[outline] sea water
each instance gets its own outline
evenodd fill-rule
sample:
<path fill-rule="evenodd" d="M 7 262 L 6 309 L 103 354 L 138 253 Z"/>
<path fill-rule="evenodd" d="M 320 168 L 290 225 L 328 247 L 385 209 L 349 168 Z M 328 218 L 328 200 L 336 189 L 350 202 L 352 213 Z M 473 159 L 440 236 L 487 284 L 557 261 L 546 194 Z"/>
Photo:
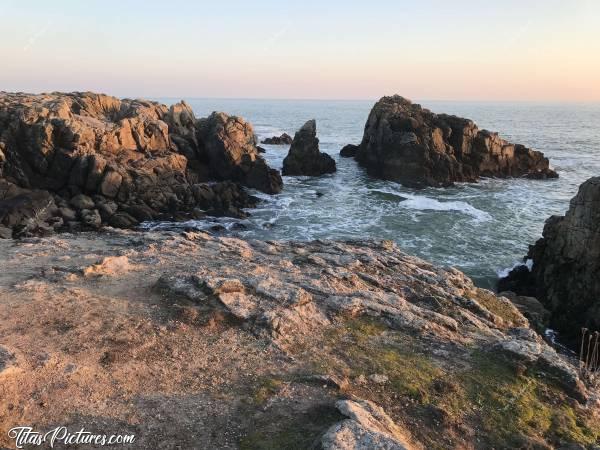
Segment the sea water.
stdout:
<path fill-rule="evenodd" d="M 346 144 L 358 144 L 361 140 L 366 120 L 374 101 L 207 99 L 186 99 L 198 117 L 208 116 L 212 111 L 222 111 L 244 117 L 252 123 L 259 140 L 286 132 L 291 135 L 309 119 L 316 119 L 321 151 L 328 153 L 336 160 L 338 171 L 334 174 L 317 177 L 284 177 L 284 188 L 281 194 L 271 196 L 254 192 L 262 201 L 247 220 L 211 219 L 176 225 L 205 229 L 219 223 L 240 237 L 266 239 L 393 239 L 405 251 L 444 266 L 453 266 L 470 275 L 479 286 L 492 288 L 499 274 L 521 261 L 528 249 L 541 235 L 545 220 L 551 215 L 564 214 L 579 185 L 588 178 L 600 175 L 600 104 L 573 104 L 458 102 L 424 101 L 419 103 L 435 112 L 454 114 L 474 120 L 480 127 L 499 132 L 503 138 L 544 152 L 561 177 L 557 180 L 485 179 L 475 184 L 461 184 L 448 188 L 410 189 L 396 183 L 372 178 L 352 159 L 339 157 L 339 151 Z M 264 145 L 266 159 L 272 167 L 280 169 L 289 147 Z M 232 225 L 241 222 L 247 228 L 240 230 Z M 156 99 L 169 104 L 180 99 Z"/>

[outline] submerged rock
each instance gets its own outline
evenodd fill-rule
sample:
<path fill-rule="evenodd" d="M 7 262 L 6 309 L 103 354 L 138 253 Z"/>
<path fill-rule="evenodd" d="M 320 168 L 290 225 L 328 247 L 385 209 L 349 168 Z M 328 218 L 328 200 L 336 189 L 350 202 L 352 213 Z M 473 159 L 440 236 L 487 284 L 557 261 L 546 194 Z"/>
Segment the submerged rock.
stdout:
<path fill-rule="evenodd" d="M 336 172 L 336 165 L 334 160 L 328 154 L 320 152 L 319 147 L 319 141 L 316 135 L 316 124 L 315 120 L 310 120 L 304 124 L 300 130 L 296 133 L 288 154 L 283 162 L 283 167 L 282 171 L 283 175 L 297 175 L 316 176 Z"/>
<path fill-rule="evenodd" d="M 455 182 L 475 182 L 481 177 L 509 177 L 554 178 L 558 176 L 549 166 L 549 161 L 543 154 L 518 144 L 512 144 L 499 137 L 497 133 L 481 130 L 470 120 L 444 114 L 436 114 L 397 95 L 390 97 L 384 97 L 375 104 L 368 118 L 363 139 L 356 154 L 356 160 L 374 176 L 416 187 L 449 185 Z"/>
<path fill-rule="evenodd" d="M 600 176 L 588 180 L 581 185 L 577 194 L 571 201 L 565 216 L 552 216 L 546 222 L 542 238 L 531 247 L 527 258 L 533 261 L 532 270 L 525 273 L 526 268 L 511 272 L 507 279 L 501 280 L 500 284 L 504 289 L 508 286 L 519 295 L 535 295 L 550 313 L 550 326 L 561 333 L 561 338 L 571 340 L 574 345 L 580 336 L 582 326 L 594 330 L 600 329 Z"/>
<path fill-rule="evenodd" d="M 274 145 L 289 145 L 291 144 L 293 140 L 291 136 L 286 133 L 283 133 L 280 137 L 274 136 L 270 138 L 267 138 L 260 142 L 263 144 Z"/>
<path fill-rule="evenodd" d="M 35 233 L 31 219 L 40 223 L 38 229 L 51 229 L 59 221 L 37 214 L 33 219 L 31 211 L 40 209 L 40 202 L 53 201 L 62 209 L 71 206 L 79 216 L 68 218 L 68 222 L 78 221 L 82 227 L 95 228 L 102 224 L 110 223 L 113 215 L 126 213 L 137 217 L 132 208 L 145 211 L 143 220 L 159 216 L 174 219 L 198 206 L 192 191 L 195 184 L 216 181 L 230 181 L 269 193 L 278 193 L 283 185 L 278 171 L 270 168 L 259 154 L 251 125 L 242 119 L 222 113 L 213 113 L 209 118 L 197 120 L 185 101 L 168 107 L 157 102 L 116 98 L 87 92 L 83 93 L 22 94 L 0 93 L 0 181 L 4 186 L 1 194 L 3 219 L 0 224 L 20 234 L 23 227 L 29 233 Z M 224 209 L 215 203 L 206 209 L 218 211 Z M 230 202 L 215 195 L 214 200 L 220 204 Z M 122 226 L 128 226 L 128 221 L 114 219 Z M 110 203 L 117 205 L 117 209 L 101 207 Z M 238 209 L 250 206 L 237 204 Z M 57 213 L 54 217 L 65 218 Z"/>

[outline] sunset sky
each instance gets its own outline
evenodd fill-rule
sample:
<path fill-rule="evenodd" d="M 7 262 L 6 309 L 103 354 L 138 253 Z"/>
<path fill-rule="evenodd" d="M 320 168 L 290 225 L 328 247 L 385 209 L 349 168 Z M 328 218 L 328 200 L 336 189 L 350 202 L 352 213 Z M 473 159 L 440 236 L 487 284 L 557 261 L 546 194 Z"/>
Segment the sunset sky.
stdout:
<path fill-rule="evenodd" d="M 497 1 L 343 1 L 307 0 L 293 4 L 266 0 L 217 2 L 165 1 L 21 1 L 0 0 L 0 90 L 26 92 L 92 90 L 120 96 L 371 99 L 394 93 L 417 99 L 485 100 L 600 101 L 600 1 L 509 0 Z"/>

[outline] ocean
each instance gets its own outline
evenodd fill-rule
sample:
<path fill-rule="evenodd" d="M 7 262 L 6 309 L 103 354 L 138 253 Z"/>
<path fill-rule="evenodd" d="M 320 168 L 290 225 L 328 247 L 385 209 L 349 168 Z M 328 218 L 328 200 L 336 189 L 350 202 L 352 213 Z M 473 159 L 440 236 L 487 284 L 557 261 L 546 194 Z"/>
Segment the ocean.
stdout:
<path fill-rule="evenodd" d="M 481 287 L 493 288 L 499 275 L 520 262 L 528 249 L 541 235 L 545 220 L 551 215 L 564 214 L 579 185 L 588 178 L 600 175 L 600 104 L 574 104 L 424 101 L 419 103 L 435 112 L 454 114 L 474 120 L 479 127 L 498 132 L 503 138 L 544 152 L 560 175 L 558 180 L 485 179 L 475 184 L 459 184 L 450 188 L 409 189 L 397 183 L 371 178 L 353 159 L 339 158 L 339 151 L 345 144 L 361 142 L 365 121 L 375 101 L 208 99 L 186 98 L 198 117 L 208 116 L 213 110 L 241 116 L 251 122 L 260 140 L 286 132 L 291 135 L 309 119 L 316 119 L 321 151 L 329 153 L 337 161 L 338 173 L 319 177 L 284 177 L 284 191 L 273 196 L 252 192 L 263 200 L 246 221 L 226 218 L 188 222 L 184 224 L 156 224 L 156 226 L 193 226 L 203 230 L 219 223 L 235 234 L 247 238 L 297 240 L 367 238 L 395 240 L 404 251 L 443 266 L 453 266 L 465 272 Z M 265 157 L 271 166 L 280 169 L 289 146 L 263 146 L 266 150 Z M 180 99 L 156 99 L 169 105 Z M 242 230 L 232 224 L 240 222 L 247 227 Z"/>

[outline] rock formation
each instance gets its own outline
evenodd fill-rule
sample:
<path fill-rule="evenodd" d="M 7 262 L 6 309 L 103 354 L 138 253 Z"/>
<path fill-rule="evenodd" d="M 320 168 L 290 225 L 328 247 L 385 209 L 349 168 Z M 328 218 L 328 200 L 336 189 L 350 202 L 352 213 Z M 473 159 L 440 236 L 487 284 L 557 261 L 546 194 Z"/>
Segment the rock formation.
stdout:
<path fill-rule="evenodd" d="M 110 223 L 111 216 L 119 214 L 117 223 L 124 224 L 123 216 L 131 209 L 144 210 L 144 218 L 176 217 L 197 207 L 199 200 L 194 193 L 210 190 L 215 194 L 224 191 L 223 187 L 215 188 L 214 182 L 230 181 L 269 193 L 279 192 L 283 186 L 278 172 L 269 168 L 258 152 L 252 127 L 242 119 L 215 112 L 206 119 L 196 120 L 190 107 L 184 102 L 167 107 L 158 103 L 141 100 L 123 100 L 93 93 L 51 94 L 36 95 L 0 93 L 0 179 L 3 183 L 0 207 L 1 223 L 19 234 L 23 230 L 32 228 L 32 208 L 37 211 L 45 196 L 53 202 L 42 214 L 35 214 L 41 228 L 55 228 L 69 222 L 95 227 L 99 223 Z M 208 208 L 215 212 L 242 214 L 239 209 L 250 204 L 250 199 L 237 184 L 227 183 L 225 196 Z M 92 201 L 84 208 L 75 207 L 75 216 L 68 210 L 70 199 L 83 193 Z M 66 215 L 53 213 L 61 209 L 67 211 Z M 23 221 L 17 223 L 18 214 L 23 215 Z M 49 214 L 53 222 L 49 223 L 44 217 Z M 19 197 L 12 200 L 13 193 Z"/>
<path fill-rule="evenodd" d="M 334 160 L 328 154 L 320 152 L 319 147 L 319 141 L 316 135 L 316 124 L 315 120 L 310 120 L 304 124 L 301 128 L 295 135 L 288 154 L 283 162 L 283 167 L 282 171 L 283 175 L 297 175 L 316 176 L 336 172 L 336 165 Z"/>
<path fill-rule="evenodd" d="M 576 367 L 547 344 L 508 299 L 474 286 L 471 280 L 457 270 L 440 268 L 404 253 L 390 241 L 326 241 L 304 242 L 245 240 L 199 232 L 135 232 L 128 230 L 111 230 L 101 233 L 67 234 L 0 243 L 0 388 L 0 448 L 13 448 L 6 431 L 25 424 L 44 430 L 48 424 L 136 434 L 136 448 L 156 448 L 156 442 L 166 442 L 173 448 L 316 448 L 320 444 L 324 449 L 535 448 L 592 448 L 600 436 L 600 405 L 597 392 L 582 384 Z"/>
<path fill-rule="evenodd" d="M 550 327 L 558 330 L 563 338 L 576 342 L 580 336 L 582 326 L 594 330 L 600 330 L 600 176 L 588 180 L 581 185 L 577 195 L 571 200 L 569 208 L 565 216 L 552 216 L 546 222 L 542 238 L 531 247 L 526 258 L 532 260 L 531 272 L 524 265 L 514 269 L 507 278 L 500 282 L 500 288 L 513 290 L 519 294 L 537 297 L 551 313 Z"/>
<path fill-rule="evenodd" d="M 384 97 L 373 107 L 366 124 L 363 139 L 356 154 L 356 160 L 374 176 L 399 182 L 408 186 L 416 187 L 449 185 L 454 182 L 475 182 L 481 177 L 511 177 L 554 178 L 558 176 L 549 166 L 549 161 L 543 154 L 518 144 L 511 144 L 499 137 L 497 133 L 481 130 L 470 120 L 444 114 L 436 114 L 398 95 L 390 97 Z"/>
<path fill-rule="evenodd" d="M 340 154 L 341 157 L 355 157 L 359 148 L 359 146 L 351 144 L 348 144 L 341 149 Z"/>
<path fill-rule="evenodd" d="M 293 140 L 291 136 L 286 133 L 284 133 L 280 136 L 274 136 L 270 138 L 267 138 L 260 142 L 263 144 L 274 145 L 289 145 L 291 144 Z"/>

